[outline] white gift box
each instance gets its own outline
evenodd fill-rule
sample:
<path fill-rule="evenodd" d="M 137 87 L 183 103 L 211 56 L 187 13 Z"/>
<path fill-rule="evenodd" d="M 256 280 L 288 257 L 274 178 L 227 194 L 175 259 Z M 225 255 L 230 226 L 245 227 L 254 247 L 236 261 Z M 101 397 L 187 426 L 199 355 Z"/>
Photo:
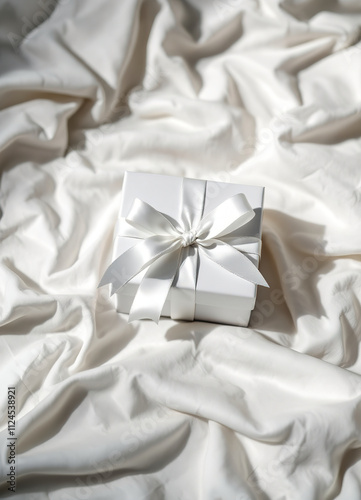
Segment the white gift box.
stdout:
<path fill-rule="evenodd" d="M 256 301 L 257 285 L 231 273 L 210 259 L 199 254 L 195 298 L 194 319 L 203 321 L 242 326 L 247 326 Z M 122 198 L 119 215 L 119 221 L 123 221 L 127 216 L 136 198 L 140 199 L 176 221 L 180 220 L 180 212 L 182 205 L 182 192 L 183 178 L 179 177 L 135 172 L 125 172 Z M 203 203 L 203 217 L 229 198 L 240 193 L 244 194 L 255 213 L 254 218 L 232 233 L 232 239 L 250 236 L 260 240 L 264 191 L 264 187 L 206 181 Z M 117 310 L 121 313 L 129 313 L 131 306 L 140 283 L 146 272 L 146 268 L 134 277 L 117 292 Z M 169 292 L 162 311 L 162 316 L 172 317 L 172 305 L 177 301 L 187 296 L 187 290 L 182 288 L 182 270 L 180 270 Z M 116 226 L 113 253 L 113 261 L 139 242 L 139 239 L 124 234 L 122 222 Z M 260 242 L 251 241 L 242 245 L 242 252 L 258 267 L 259 262 Z"/>

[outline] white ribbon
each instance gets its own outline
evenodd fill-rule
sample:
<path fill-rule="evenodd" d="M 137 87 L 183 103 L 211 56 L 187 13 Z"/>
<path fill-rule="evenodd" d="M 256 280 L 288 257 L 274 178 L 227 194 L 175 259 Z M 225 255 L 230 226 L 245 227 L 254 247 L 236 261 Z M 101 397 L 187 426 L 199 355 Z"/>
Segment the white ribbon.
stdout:
<path fill-rule="evenodd" d="M 196 286 L 199 254 L 206 257 L 240 278 L 262 286 L 269 287 L 258 269 L 243 252 L 242 247 L 250 243 L 257 243 L 260 248 L 260 239 L 253 237 L 229 238 L 230 234 L 251 220 L 255 214 L 244 194 L 238 194 L 229 198 L 203 217 L 203 212 L 206 193 L 206 181 L 184 179 L 183 184 L 180 223 L 174 220 L 140 199 L 135 199 L 128 215 L 123 221 L 122 235 L 140 239 L 138 243 L 119 256 L 107 269 L 98 286 L 111 284 L 111 294 L 118 292 L 123 286 L 144 269 L 148 268 L 139 286 L 130 310 L 129 321 L 148 318 L 158 322 L 170 289 L 178 273 L 177 289 L 173 289 L 176 295 L 171 302 L 171 318 L 194 320 Z M 232 246 L 227 241 L 232 241 Z"/>

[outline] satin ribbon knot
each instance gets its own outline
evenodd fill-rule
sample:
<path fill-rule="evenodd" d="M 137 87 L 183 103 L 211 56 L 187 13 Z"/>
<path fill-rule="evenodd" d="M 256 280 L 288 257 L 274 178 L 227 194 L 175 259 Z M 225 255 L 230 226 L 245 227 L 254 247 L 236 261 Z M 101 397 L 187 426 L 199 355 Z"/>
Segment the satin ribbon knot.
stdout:
<path fill-rule="evenodd" d="M 197 238 L 197 232 L 193 230 L 189 230 L 191 231 L 187 231 L 182 234 L 182 246 L 185 247 L 193 245 L 196 242 Z"/>
<path fill-rule="evenodd" d="M 203 215 L 207 190 L 207 182 L 191 179 L 183 179 L 181 203 L 180 220 L 177 222 L 140 199 L 135 199 L 126 218 L 120 221 L 124 224 L 119 235 L 134 238 L 134 245 L 118 257 L 107 269 L 99 284 L 101 286 L 110 283 L 112 294 L 117 292 L 136 275 L 147 269 L 135 295 L 129 315 L 129 321 L 148 318 L 158 322 L 170 289 L 176 280 L 181 281 L 183 292 L 173 293 L 171 300 L 171 315 L 172 319 L 193 320 L 195 315 L 197 276 L 200 258 L 208 258 L 239 278 L 263 286 L 269 286 L 248 256 L 253 253 L 259 254 L 261 242 L 259 238 L 250 236 L 232 237 L 231 233 L 248 223 L 256 215 L 243 192 L 227 199 L 207 214 Z M 249 249 L 250 244 L 258 249 L 253 251 Z M 171 290 L 177 292 L 178 286 Z"/>

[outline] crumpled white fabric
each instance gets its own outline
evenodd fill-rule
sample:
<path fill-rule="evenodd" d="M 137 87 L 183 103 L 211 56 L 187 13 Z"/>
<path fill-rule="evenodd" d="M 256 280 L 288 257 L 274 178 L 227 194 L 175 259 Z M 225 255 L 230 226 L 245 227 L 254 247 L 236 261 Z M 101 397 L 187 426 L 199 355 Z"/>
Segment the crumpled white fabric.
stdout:
<path fill-rule="evenodd" d="M 360 131 L 361 9 L 358 1 L 260 0 L 162 0 L 4 1 L 0 5 L 1 71 L 0 75 L 1 221 L 0 301 L 1 413 L 1 497 L 28 500 L 112 499 L 189 500 L 289 500 L 359 500 L 361 496 L 361 302 L 361 206 Z M 97 283 L 111 260 L 112 239 L 125 169 L 266 186 L 261 268 L 271 289 L 260 288 L 250 329 L 196 322 L 184 323 L 162 318 L 158 326 L 145 321 L 128 324 L 124 315 L 117 314 L 106 289 L 97 290 Z M 7 386 L 16 386 L 17 407 L 16 494 L 6 491 Z"/>

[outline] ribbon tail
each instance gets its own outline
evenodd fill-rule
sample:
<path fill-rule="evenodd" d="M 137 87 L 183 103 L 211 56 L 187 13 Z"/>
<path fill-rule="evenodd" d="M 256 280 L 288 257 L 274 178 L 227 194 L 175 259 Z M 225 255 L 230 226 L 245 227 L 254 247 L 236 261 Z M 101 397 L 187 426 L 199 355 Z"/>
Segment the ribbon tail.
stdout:
<path fill-rule="evenodd" d="M 258 269 L 242 252 L 235 249 L 229 245 L 221 241 L 218 240 L 210 249 L 200 244 L 200 250 L 210 259 L 228 271 L 239 277 L 255 284 L 267 287 L 269 286 Z"/>
<path fill-rule="evenodd" d="M 183 320 L 192 321 L 194 320 L 196 304 L 196 287 L 198 271 L 198 247 L 189 246 L 184 248 L 181 256 L 182 260 L 179 266 L 179 273 L 177 279 L 176 286 L 171 289 L 171 318 L 177 320 Z"/>
<path fill-rule="evenodd" d="M 139 286 L 131 307 L 128 322 L 141 319 L 150 319 L 158 323 L 162 310 L 170 289 L 172 285 L 179 266 L 179 262 L 182 250 L 163 255 L 151 264 Z"/>
<path fill-rule="evenodd" d="M 119 289 L 153 262 L 164 254 L 172 252 L 180 247 L 180 242 L 173 237 L 161 236 L 152 236 L 142 241 L 119 256 L 106 270 L 98 286 L 100 287 L 109 283 L 112 285 L 111 294 L 116 293 Z"/>

